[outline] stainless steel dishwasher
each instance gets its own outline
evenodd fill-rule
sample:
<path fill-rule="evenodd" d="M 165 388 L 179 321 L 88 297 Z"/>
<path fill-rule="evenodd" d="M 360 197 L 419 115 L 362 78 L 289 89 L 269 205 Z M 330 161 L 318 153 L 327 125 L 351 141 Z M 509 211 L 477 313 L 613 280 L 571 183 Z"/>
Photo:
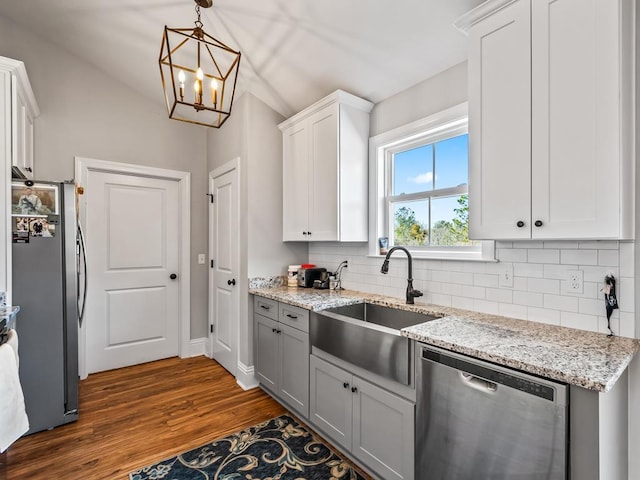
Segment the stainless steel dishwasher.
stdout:
<path fill-rule="evenodd" d="M 556 480 L 568 478 L 568 385 L 548 380 L 434 347 L 419 344 L 419 361 L 417 367 L 416 467 L 415 476 L 416 480 Z"/>

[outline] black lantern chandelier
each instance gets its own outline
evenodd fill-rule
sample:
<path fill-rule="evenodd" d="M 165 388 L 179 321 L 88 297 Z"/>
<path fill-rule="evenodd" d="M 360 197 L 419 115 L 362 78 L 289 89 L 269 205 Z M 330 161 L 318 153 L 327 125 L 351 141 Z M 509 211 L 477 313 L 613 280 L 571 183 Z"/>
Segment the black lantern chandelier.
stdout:
<path fill-rule="evenodd" d="M 169 117 L 181 121 L 218 128 L 227 120 L 231 113 L 241 54 L 206 33 L 201 22 L 200 8 L 210 8 L 214 0 L 195 0 L 197 19 L 193 28 L 170 28 L 165 25 L 159 61 L 161 76 Z"/>

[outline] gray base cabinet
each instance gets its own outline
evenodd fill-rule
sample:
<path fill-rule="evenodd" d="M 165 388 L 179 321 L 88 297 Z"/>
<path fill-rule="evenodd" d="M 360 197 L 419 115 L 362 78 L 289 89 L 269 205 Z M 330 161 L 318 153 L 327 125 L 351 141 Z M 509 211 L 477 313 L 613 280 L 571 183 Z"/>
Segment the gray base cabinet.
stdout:
<path fill-rule="evenodd" d="M 414 428 L 415 408 L 414 404 L 312 354 L 310 360 L 310 406 L 309 421 L 330 439 L 342 447 L 364 465 L 384 479 L 395 479 L 412 480 L 414 476 Z"/>
<path fill-rule="evenodd" d="M 261 386 L 292 410 L 306 419 L 308 415 L 309 397 L 309 358 L 308 311 L 256 296 L 254 300 L 254 334 L 255 374 Z"/>

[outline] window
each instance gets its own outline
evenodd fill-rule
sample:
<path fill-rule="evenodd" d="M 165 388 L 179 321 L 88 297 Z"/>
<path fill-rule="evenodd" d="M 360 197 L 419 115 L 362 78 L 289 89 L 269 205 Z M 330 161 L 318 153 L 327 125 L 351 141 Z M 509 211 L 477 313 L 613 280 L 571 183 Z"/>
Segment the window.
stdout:
<path fill-rule="evenodd" d="M 372 224 L 375 231 L 371 243 L 371 253 L 377 253 L 377 237 L 388 237 L 390 246 L 401 245 L 410 248 L 415 255 L 432 258 L 477 259 L 493 259 L 493 242 L 482 242 L 470 240 L 468 236 L 469 207 L 468 188 L 468 125 L 466 103 L 431 117 L 371 138 L 372 166 L 372 176 L 375 186 L 377 211 L 372 213 Z"/>

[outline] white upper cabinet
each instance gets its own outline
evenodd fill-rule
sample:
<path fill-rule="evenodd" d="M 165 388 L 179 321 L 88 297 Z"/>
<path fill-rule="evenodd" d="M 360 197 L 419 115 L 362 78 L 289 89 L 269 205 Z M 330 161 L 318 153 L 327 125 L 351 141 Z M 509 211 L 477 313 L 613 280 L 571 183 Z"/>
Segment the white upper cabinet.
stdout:
<path fill-rule="evenodd" d="M 460 19 L 456 25 L 469 32 L 470 234 L 475 239 L 628 239 L 633 237 L 634 199 L 633 174 L 633 37 L 633 0 L 490 0 Z"/>
<path fill-rule="evenodd" d="M 0 171 L 0 290 L 8 293 L 7 301 L 11 303 L 11 261 L 12 251 L 11 204 L 10 177 L 12 172 L 17 175 L 27 178 L 33 178 L 33 122 L 39 111 L 27 76 L 25 67 L 23 62 L 0 56 L 0 124 L 0 161 L 3 166 Z"/>
<path fill-rule="evenodd" d="M 34 163 L 34 120 L 40 114 L 23 62 L 3 57 L 0 57 L 0 71 L 8 75 L 8 81 L 2 93 L 3 111 L 9 114 L 11 120 L 6 131 L 10 140 L 10 161 L 14 175 L 29 179 L 33 179 Z"/>
<path fill-rule="evenodd" d="M 367 241 L 367 192 L 369 113 L 374 104 L 339 90 L 278 125 L 283 133 L 283 241 Z"/>

